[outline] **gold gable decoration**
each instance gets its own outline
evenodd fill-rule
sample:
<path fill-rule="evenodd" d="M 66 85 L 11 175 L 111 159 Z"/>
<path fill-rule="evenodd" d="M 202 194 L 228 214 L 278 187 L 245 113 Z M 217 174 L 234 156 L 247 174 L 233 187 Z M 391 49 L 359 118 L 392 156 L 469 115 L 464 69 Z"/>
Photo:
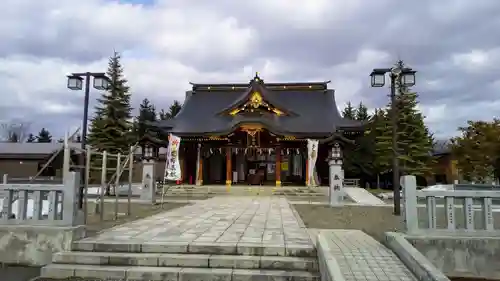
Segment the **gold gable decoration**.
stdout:
<path fill-rule="evenodd" d="M 240 112 L 244 111 L 248 111 L 253 112 L 258 109 L 262 107 L 275 114 L 278 116 L 280 116 L 284 114 L 282 111 L 273 107 L 265 101 L 260 93 L 256 91 L 251 94 L 247 102 L 242 106 L 238 108 L 234 109 L 230 111 L 230 115 L 234 116 Z"/>

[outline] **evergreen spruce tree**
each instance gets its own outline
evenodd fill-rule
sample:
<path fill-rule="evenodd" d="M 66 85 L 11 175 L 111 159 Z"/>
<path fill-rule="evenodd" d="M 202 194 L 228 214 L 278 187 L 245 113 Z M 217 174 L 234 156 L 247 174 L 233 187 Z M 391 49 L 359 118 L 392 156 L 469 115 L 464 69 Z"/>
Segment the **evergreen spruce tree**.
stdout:
<path fill-rule="evenodd" d="M 132 129 L 132 125 L 130 121 L 132 109 L 130 103 L 130 99 L 129 88 L 123 74 L 123 67 L 121 63 L 121 57 L 116 51 L 113 56 L 109 59 L 107 75 L 110 80 L 109 88 L 98 100 L 98 104 L 95 109 L 95 114 L 91 121 L 87 142 L 95 148 L 101 151 L 106 150 L 111 153 L 127 153 L 130 146 L 134 140 Z"/>
<path fill-rule="evenodd" d="M 115 52 L 109 60 L 107 74 L 109 80 L 109 89 L 98 98 L 98 104 L 95 109 L 95 114 L 91 120 L 87 143 L 99 151 L 106 151 L 113 154 L 120 153 L 128 154 L 130 146 L 134 144 L 135 139 L 132 124 L 130 121 L 132 117 L 131 113 L 130 96 L 129 89 L 126 78 L 124 77 L 120 54 Z M 106 162 L 108 167 L 116 167 L 116 159 L 110 159 Z M 95 157 L 92 165 L 101 165 L 102 161 L 99 157 Z M 110 171 L 111 176 L 115 171 Z"/>
<path fill-rule="evenodd" d="M 372 150 L 369 142 L 365 136 L 360 136 L 355 138 L 356 146 L 349 146 L 345 148 L 346 150 L 344 162 L 344 168 L 350 175 L 362 178 L 367 175 L 371 173 L 371 165 L 373 161 Z M 370 117 L 368 113 L 368 109 L 361 101 L 356 109 L 354 108 L 350 102 L 349 102 L 343 112 L 343 116 L 355 120 L 364 121 L 368 121 Z"/>
<path fill-rule="evenodd" d="M 142 102 L 139 107 L 139 115 L 135 117 L 134 124 L 134 133 L 137 140 L 138 141 L 146 134 L 150 127 L 147 123 L 148 122 L 156 121 L 156 110 L 154 105 L 146 98 Z"/>
<path fill-rule="evenodd" d="M 170 105 L 169 110 L 166 114 L 167 119 L 171 119 L 175 118 L 176 115 L 181 111 L 182 107 L 181 103 L 177 100 L 174 100 L 172 105 Z"/>
<path fill-rule="evenodd" d="M 428 128 L 425 124 L 423 114 L 417 109 L 418 101 L 417 102 L 418 95 L 413 92 L 402 91 L 398 97 L 398 146 L 401 175 L 407 174 L 423 176 L 431 172 L 434 159 L 432 152 L 434 144 L 434 139 Z"/>
<path fill-rule="evenodd" d="M 361 121 L 365 121 L 370 119 L 370 116 L 368 112 L 368 109 L 361 101 L 355 111 L 355 120 Z"/>
<path fill-rule="evenodd" d="M 37 138 L 36 136 L 37 142 L 42 143 L 48 143 L 52 142 L 52 137 L 50 133 L 47 129 L 43 128 L 42 128 L 40 132 L 39 131 Z"/>
<path fill-rule="evenodd" d="M 372 147 L 373 159 L 372 166 L 371 168 L 373 172 L 377 177 L 377 188 L 380 188 L 380 183 L 379 176 L 391 170 L 392 152 L 392 128 L 390 125 L 389 110 L 383 109 L 377 109 L 375 112 L 367 129 L 365 135 L 369 140 Z"/>
<path fill-rule="evenodd" d="M 352 106 L 351 102 L 348 102 L 345 108 L 344 108 L 342 112 L 342 116 L 345 118 L 348 118 L 354 120 L 356 117 L 356 109 Z"/>

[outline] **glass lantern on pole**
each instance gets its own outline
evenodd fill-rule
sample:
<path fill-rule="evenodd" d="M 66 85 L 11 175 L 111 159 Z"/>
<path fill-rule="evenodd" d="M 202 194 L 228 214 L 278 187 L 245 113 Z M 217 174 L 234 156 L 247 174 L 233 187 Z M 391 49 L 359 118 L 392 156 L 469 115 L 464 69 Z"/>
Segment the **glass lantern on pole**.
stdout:
<path fill-rule="evenodd" d="M 142 160 L 148 161 L 155 160 L 157 159 L 158 153 L 158 147 L 153 143 L 148 141 L 144 141 L 142 145 Z"/>
<path fill-rule="evenodd" d="M 402 80 L 402 84 L 407 87 L 411 87 L 415 85 L 415 75 L 416 71 L 410 70 L 405 70 L 407 71 L 403 71 Z"/>
<path fill-rule="evenodd" d="M 93 83 L 93 87 L 98 90 L 107 90 L 109 86 L 109 82 L 107 77 L 104 75 L 94 75 Z"/>
<path fill-rule="evenodd" d="M 373 69 L 372 73 L 370 74 L 371 78 L 371 86 L 374 87 L 383 87 L 385 84 L 385 73 L 388 71 L 385 69 Z"/>
<path fill-rule="evenodd" d="M 76 75 L 68 75 L 67 77 L 68 79 L 67 84 L 67 88 L 71 89 L 72 90 L 82 90 L 83 88 L 83 80 L 85 80 L 81 77 Z"/>
<path fill-rule="evenodd" d="M 342 153 L 340 144 L 337 142 L 335 142 L 331 150 L 331 155 L 330 159 L 335 161 L 337 164 L 341 164 L 342 160 Z"/>

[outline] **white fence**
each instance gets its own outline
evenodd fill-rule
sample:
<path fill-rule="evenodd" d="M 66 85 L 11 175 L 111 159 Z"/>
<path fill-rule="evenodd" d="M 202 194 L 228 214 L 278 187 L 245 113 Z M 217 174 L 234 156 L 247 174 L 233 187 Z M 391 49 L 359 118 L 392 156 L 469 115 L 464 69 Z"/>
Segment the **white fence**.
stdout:
<path fill-rule="evenodd" d="M 474 235 L 482 234 L 487 235 L 500 235 L 500 225 L 495 226 L 494 215 L 494 200 L 500 200 L 500 190 L 496 191 L 472 190 L 417 190 L 416 179 L 414 176 L 405 176 L 401 178 L 401 183 L 403 191 L 403 208 L 406 226 L 406 230 L 408 234 L 445 234 L 470 233 Z M 419 217 L 423 213 L 419 211 L 419 205 L 424 208 L 424 217 Z M 418 199 L 423 199 L 425 202 L 420 203 Z M 476 222 L 478 218 L 482 222 Z M 436 201 L 441 201 L 438 205 Z M 418 223 L 422 221 L 427 223 Z M 441 208 L 441 212 L 437 211 Z"/>
<path fill-rule="evenodd" d="M 73 226 L 83 224 L 79 218 L 78 209 L 79 188 L 80 178 L 79 173 L 71 172 L 63 184 L 20 184 L 4 183 L 0 184 L 0 192 L 5 197 L 0 201 L 1 205 L 0 225 L 34 225 L 57 226 Z"/>

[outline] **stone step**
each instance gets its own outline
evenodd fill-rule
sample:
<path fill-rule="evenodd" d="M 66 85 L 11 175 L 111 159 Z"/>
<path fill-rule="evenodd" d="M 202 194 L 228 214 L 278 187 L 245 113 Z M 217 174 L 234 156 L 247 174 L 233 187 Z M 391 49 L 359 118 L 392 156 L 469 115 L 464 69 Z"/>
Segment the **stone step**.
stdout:
<path fill-rule="evenodd" d="M 89 278 L 96 279 L 101 278 L 105 280 L 150 280 L 175 281 L 179 280 L 186 281 L 197 281 L 201 280 L 206 281 L 246 281 L 250 280 L 289 281 L 320 281 L 319 274 L 303 271 L 262 270 L 258 269 L 236 269 L 214 268 L 159 267 L 137 266 L 109 266 L 87 265 L 61 264 L 51 264 L 42 268 L 41 273 L 42 278 L 64 279 L 74 276 L 82 278 Z"/>
<path fill-rule="evenodd" d="M 288 270 L 297 270 L 314 272 L 318 272 L 318 266 L 316 258 L 292 257 L 270 256 L 249 256 L 188 254 L 172 254 L 150 253 L 120 253 L 98 252 L 59 252 L 54 255 L 52 263 L 63 264 L 98 265 L 127 266 L 171 267 L 213 268 L 249 269 Z"/>
<path fill-rule="evenodd" d="M 72 243 L 72 251 L 101 252 L 138 253 L 169 253 L 192 254 L 225 255 L 269 256 L 315 257 L 317 257 L 315 248 L 312 244 L 285 244 L 287 245 L 278 244 L 244 243 L 246 242 L 232 243 L 202 242 L 177 242 L 155 241 L 139 243 L 131 243 L 116 241 L 100 241 L 83 240 Z"/>

